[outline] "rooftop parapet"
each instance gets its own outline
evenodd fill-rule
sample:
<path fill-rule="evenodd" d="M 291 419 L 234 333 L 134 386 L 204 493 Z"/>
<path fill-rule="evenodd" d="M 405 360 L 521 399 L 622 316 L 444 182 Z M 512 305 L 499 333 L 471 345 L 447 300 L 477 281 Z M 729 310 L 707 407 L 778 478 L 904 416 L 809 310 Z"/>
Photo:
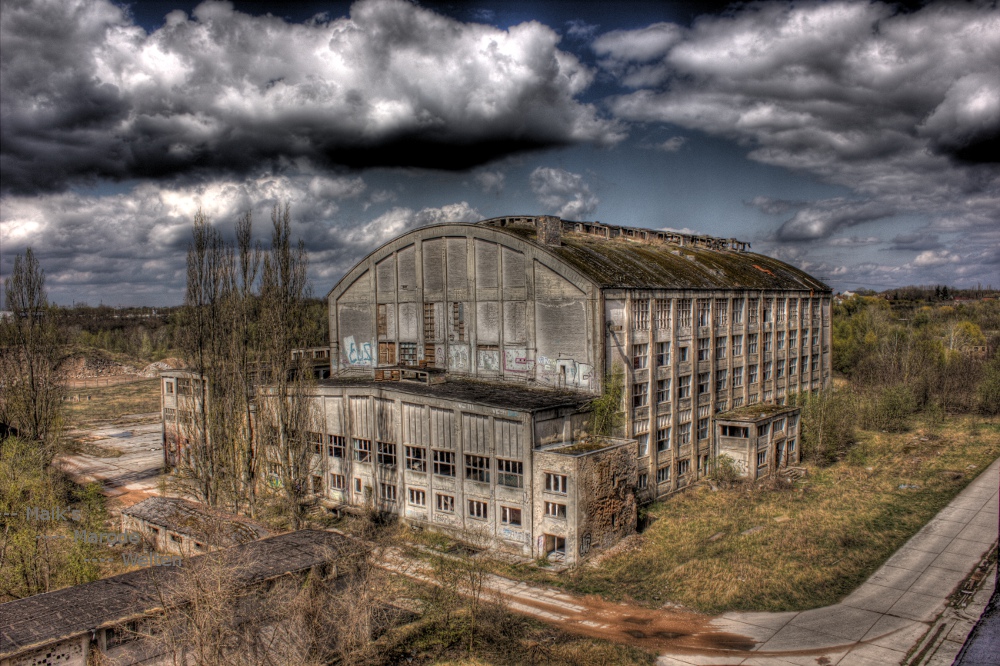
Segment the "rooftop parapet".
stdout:
<path fill-rule="evenodd" d="M 683 247 L 700 248 L 721 251 L 748 252 L 751 244 L 734 238 L 725 239 L 706 235 L 694 235 L 671 231 L 629 227 L 604 224 L 598 221 L 591 222 L 569 221 L 549 216 L 503 216 L 480 221 L 481 225 L 505 228 L 516 227 L 536 229 L 544 244 L 558 245 L 560 232 L 579 233 L 609 239 L 622 239 L 650 243 L 666 243 Z"/>

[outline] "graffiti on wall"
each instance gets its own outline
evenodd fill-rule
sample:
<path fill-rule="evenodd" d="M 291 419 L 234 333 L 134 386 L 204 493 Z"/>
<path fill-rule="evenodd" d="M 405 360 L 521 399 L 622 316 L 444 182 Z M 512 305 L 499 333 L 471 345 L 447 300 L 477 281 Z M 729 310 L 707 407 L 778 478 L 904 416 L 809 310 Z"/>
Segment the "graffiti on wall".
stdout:
<path fill-rule="evenodd" d="M 589 364 L 579 363 L 573 359 L 551 359 L 545 356 L 538 356 L 539 376 L 550 383 L 578 387 L 589 387 L 593 371 L 593 366 Z"/>
<path fill-rule="evenodd" d="M 500 353 L 496 350 L 478 350 L 477 359 L 479 371 L 486 372 L 499 372 L 500 368 Z"/>
<path fill-rule="evenodd" d="M 348 364 L 353 365 L 369 366 L 373 365 L 373 345 L 369 342 L 365 342 L 358 344 L 355 341 L 354 336 L 348 336 L 344 341 L 344 350 Z"/>
<path fill-rule="evenodd" d="M 465 345 L 451 345 L 449 348 L 449 359 L 448 368 L 451 370 L 468 371 L 469 367 L 469 348 Z"/>
<path fill-rule="evenodd" d="M 529 359 L 527 349 L 522 348 L 504 349 L 504 369 L 506 372 L 521 373 L 530 373 L 533 367 L 533 361 Z"/>

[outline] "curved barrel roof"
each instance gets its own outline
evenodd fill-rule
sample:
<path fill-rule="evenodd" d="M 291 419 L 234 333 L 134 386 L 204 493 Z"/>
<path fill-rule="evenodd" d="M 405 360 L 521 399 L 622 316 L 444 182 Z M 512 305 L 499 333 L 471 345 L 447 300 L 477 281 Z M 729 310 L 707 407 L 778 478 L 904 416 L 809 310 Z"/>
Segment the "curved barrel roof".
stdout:
<path fill-rule="evenodd" d="M 733 288 L 790 290 L 831 291 L 830 287 L 803 271 L 777 259 L 744 250 L 747 244 L 732 240 L 590 223 L 562 222 L 560 245 L 544 244 L 539 238 L 539 228 L 531 224 L 543 218 L 496 218 L 480 222 L 481 225 L 499 226 L 553 254 L 604 288 L 724 289 Z"/>

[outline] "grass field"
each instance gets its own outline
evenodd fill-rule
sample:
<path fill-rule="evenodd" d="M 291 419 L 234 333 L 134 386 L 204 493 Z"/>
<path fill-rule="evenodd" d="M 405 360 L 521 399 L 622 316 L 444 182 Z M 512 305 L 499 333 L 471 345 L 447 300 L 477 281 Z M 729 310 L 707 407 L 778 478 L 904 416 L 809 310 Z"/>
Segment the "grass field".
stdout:
<path fill-rule="evenodd" d="M 97 388 L 68 389 L 66 393 L 67 400 L 63 405 L 63 413 L 64 425 L 68 427 L 79 427 L 103 422 L 112 423 L 124 416 L 154 412 L 160 412 L 160 384 L 158 378 Z"/>
<path fill-rule="evenodd" d="M 862 432 L 846 459 L 824 469 L 808 465 L 809 476 L 787 488 L 742 487 L 716 491 L 700 487 L 651 506 L 652 525 L 627 550 L 600 563 L 597 567 L 586 566 L 557 576 L 529 566 L 505 566 L 503 573 L 519 578 L 561 586 L 578 593 L 593 593 L 612 600 L 631 599 L 651 606 L 672 602 L 709 613 L 736 610 L 782 611 L 814 608 L 834 603 L 852 591 L 1000 454 L 1000 421 L 967 416 L 947 418 L 942 424 L 918 419 L 910 432 L 898 434 Z"/>

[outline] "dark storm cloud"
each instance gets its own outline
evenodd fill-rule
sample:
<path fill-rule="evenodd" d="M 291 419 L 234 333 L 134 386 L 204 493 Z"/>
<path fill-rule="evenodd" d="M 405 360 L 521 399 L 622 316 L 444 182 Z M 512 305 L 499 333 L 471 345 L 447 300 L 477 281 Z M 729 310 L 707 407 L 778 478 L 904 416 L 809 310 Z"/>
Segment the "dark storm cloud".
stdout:
<path fill-rule="evenodd" d="M 576 99 L 591 84 L 593 73 L 558 45 L 560 36 L 549 28 L 533 21 L 502 30 L 486 25 L 459 22 L 402 0 L 360 0 L 347 18 L 290 24 L 277 17 L 244 15 L 225 2 L 205 2 L 190 16 L 172 11 L 162 28 L 148 35 L 108 0 L 16 0 L 5 3 L 0 19 L 2 83 L 1 87 L 3 191 L 23 193 L 57 190 L 75 181 L 91 179 L 165 178 L 181 173 L 244 175 L 304 159 L 317 166 L 345 165 L 356 167 L 399 165 L 462 170 L 510 153 L 581 142 L 611 145 L 624 137 L 620 123 L 601 117 L 593 106 Z"/>
<path fill-rule="evenodd" d="M 627 121 L 663 122 L 734 140 L 747 147 L 750 159 L 800 172 L 849 189 L 854 196 L 810 202 L 791 202 L 759 197 L 749 203 L 769 214 L 788 214 L 770 241 L 779 244 L 808 242 L 818 253 L 829 247 L 827 241 L 846 228 L 903 215 L 928 220 L 929 232 L 970 232 L 1000 227 L 1000 29 L 1000 14 L 993 3 L 933 3 L 901 10 L 897 4 L 850 2 L 761 2 L 735 7 L 723 14 L 698 18 L 690 27 L 666 24 L 602 35 L 592 45 L 604 69 L 634 91 L 611 101 L 616 116 Z M 925 239 L 891 246 L 915 252 L 910 268 L 960 266 L 968 273 L 991 270 L 969 244 L 958 242 L 954 248 L 930 247 Z M 799 265 L 807 264 L 809 250 L 800 251 Z M 892 278 L 907 278 L 905 270 Z"/>

